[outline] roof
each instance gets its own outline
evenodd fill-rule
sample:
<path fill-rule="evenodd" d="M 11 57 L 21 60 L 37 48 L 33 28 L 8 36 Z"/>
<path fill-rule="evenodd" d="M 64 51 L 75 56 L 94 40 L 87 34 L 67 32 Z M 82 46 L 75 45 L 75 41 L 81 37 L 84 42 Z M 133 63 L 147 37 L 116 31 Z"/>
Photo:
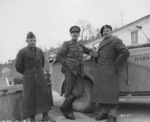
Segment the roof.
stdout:
<path fill-rule="evenodd" d="M 148 15 L 143 17 L 139 19 L 128 24 L 124 26 L 113 31 L 114 32 L 118 31 L 127 27 L 133 24 L 145 19 L 150 18 L 150 14 Z"/>
<path fill-rule="evenodd" d="M 128 24 L 124 26 L 113 31 L 113 33 L 121 30 L 135 23 L 139 22 L 148 18 L 150 18 L 150 14 L 148 15 L 143 17 L 139 19 Z M 89 41 L 83 44 L 85 44 L 85 45 L 98 40 L 102 38 L 101 36 L 100 38 L 99 38 L 95 40 Z M 96 41 L 96 43 L 97 43 L 97 42 Z"/>

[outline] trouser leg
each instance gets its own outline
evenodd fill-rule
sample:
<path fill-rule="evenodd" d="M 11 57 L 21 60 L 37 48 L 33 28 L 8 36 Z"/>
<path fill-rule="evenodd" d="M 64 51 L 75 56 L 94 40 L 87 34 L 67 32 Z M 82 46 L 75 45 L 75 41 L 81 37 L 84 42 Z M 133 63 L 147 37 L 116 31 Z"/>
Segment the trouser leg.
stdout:
<path fill-rule="evenodd" d="M 69 119 L 75 119 L 73 112 L 73 108 L 72 106 L 73 102 L 77 99 L 76 98 L 81 96 L 81 94 L 83 94 L 84 89 L 83 85 L 80 84 L 84 84 L 84 83 L 81 76 L 77 75 L 75 75 L 71 72 L 68 70 L 66 70 L 65 75 L 65 84 L 66 82 L 65 86 L 66 84 L 65 93 L 65 97 L 66 97 L 64 102 L 63 103 L 60 108 L 64 116 Z"/>
<path fill-rule="evenodd" d="M 70 95 L 66 100 L 68 103 L 68 108 L 70 109 L 68 109 L 71 113 L 73 110 L 73 103 L 76 99 L 77 97 L 74 95 Z"/>
<path fill-rule="evenodd" d="M 80 74 L 76 75 L 75 75 L 71 72 L 68 70 L 66 70 L 65 75 L 65 97 L 67 97 L 72 94 L 79 98 L 80 97 L 81 97 L 84 92 L 84 80 Z"/>
<path fill-rule="evenodd" d="M 119 104 L 101 104 L 102 109 L 102 113 L 108 113 L 109 115 L 116 116 L 117 115 L 118 105 Z"/>
<path fill-rule="evenodd" d="M 64 90 L 65 92 L 65 96 L 66 98 L 70 96 L 68 95 L 71 95 L 75 85 L 75 75 L 67 69 L 65 73 L 65 90 Z"/>
<path fill-rule="evenodd" d="M 113 104 L 115 105 L 110 105 L 110 115 L 109 113 L 110 116 L 108 122 L 117 122 L 117 115 L 118 105 L 117 105 Z"/>
<path fill-rule="evenodd" d="M 75 101 L 77 97 L 76 96 L 71 94 L 69 97 L 66 97 L 64 103 L 63 101 L 63 105 L 67 107 L 67 108 L 71 107 L 73 102 Z"/>
<path fill-rule="evenodd" d="M 72 93 L 73 94 L 77 97 L 79 98 L 82 97 L 83 94 L 85 90 L 85 85 L 84 80 L 82 76 L 78 74 L 76 77 L 74 83 L 75 81 L 75 83 Z"/>
<path fill-rule="evenodd" d="M 117 104 L 113 104 L 115 105 L 110 105 L 110 114 L 111 116 L 115 116 L 116 117 L 117 116 L 118 106 Z"/>
<path fill-rule="evenodd" d="M 102 113 L 109 114 L 110 108 L 108 104 L 101 104 Z"/>
<path fill-rule="evenodd" d="M 67 97 L 61 106 L 60 109 L 65 117 L 68 119 L 74 120 L 75 118 L 74 114 L 73 113 L 72 103 L 75 101 L 76 97 L 77 96 L 71 95 L 68 97 Z"/>
<path fill-rule="evenodd" d="M 70 114 L 71 109 L 70 109 L 72 106 L 73 101 L 75 100 L 75 96 L 73 94 L 72 96 L 72 91 L 74 87 L 75 82 L 73 81 L 75 81 L 75 77 L 74 74 L 67 69 L 66 68 L 65 75 L 65 100 L 61 106 L 60 105 L 60 109 L 63 115 L 68 119 L 71 119 L 69 118 L 73 119 L 70 117 L 69 113 Z"/>
<path fill-rule="evenodd" d="M 95 118 L 95 119 L 99 121 L 100 120 L 109 119 L 109 105 L 107 104 L 99 104 L 101 105 L 102 113 Z"/>

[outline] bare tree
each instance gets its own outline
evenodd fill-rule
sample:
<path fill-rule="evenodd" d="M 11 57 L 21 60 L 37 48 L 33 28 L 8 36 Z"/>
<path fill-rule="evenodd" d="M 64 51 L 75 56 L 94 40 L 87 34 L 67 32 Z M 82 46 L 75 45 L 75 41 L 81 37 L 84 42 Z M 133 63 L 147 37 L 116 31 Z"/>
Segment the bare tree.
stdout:
<path fill-rule="evenodd" d="M 96 30 L 96 35 L 97 37 L 100 33 L 100 29 L 98 27 Z"/>
<path fill-rule="evenodd" d="M 103 36 L 100 34 L 100 28 L 97 28 L 96 31 L 96 38 L 99 38 Z"/>
<path fill-rule="evenodd" d="M 57 45 L 60 49 L 61 46 L 61 43 L 62 42 L 58 41 L 57 44 Z"/>
<path fill-rule="evenodd" d="M 82 41 L 84 37 L 84 33 L 87 29 L 91 35 L 91 31 L 90 33 L 91 30 L 91 26 L 92 27 L 90 23 L 88 21 L 84 20 L 80 20 L 79 19 L 78 24 L 81 28 L 81 39 Z"/>

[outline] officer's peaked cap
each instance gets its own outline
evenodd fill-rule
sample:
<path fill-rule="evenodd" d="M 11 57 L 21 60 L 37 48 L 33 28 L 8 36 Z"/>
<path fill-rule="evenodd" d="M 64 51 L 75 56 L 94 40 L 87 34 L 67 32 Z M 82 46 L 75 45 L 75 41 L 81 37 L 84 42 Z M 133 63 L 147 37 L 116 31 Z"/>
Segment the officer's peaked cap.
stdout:
<path fill-rule="evenodd" d="M 80 32 L 81 31 L 80 27 L 75 25 L 76 26 L 72 26 L 70 29 L 70 33 L 73 32 Z"/>

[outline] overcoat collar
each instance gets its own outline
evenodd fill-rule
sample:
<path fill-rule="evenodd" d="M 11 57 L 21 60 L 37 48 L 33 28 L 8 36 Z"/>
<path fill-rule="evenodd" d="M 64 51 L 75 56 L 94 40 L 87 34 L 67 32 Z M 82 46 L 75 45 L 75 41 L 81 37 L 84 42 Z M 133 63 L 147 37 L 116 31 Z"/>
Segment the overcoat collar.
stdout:
<path fill-rule="evenodd" d="M 71 40 L 71 44 L 76 44 L 77 43 L 77 39 L 76 41 Z"/>
<path fill-rule="evenodd" d="M 70 43 L 72 46 L 73 44 L 75 48 L 76 47 L 78 49 L 79 49 L 79 45 L 81 45 L 77 42 L 79 41 L 75 41 L 71 40 Z"/>
<path fill-rule="evenodd" d="M 114 37 L 112 36 L 108 37 L 107 37 L 103 39 L 103 40 L 99 45 L 98 50 L 102 49 L 105 45 L 107 45 L 112 42 L 112 41 Z"/>
<path fill-rule="evenodd" d="M 30 48 L 32 47 L 27 46 L 26 50 L 27 48 L 26 53 L 26 57 L 33 59 L 35 61 L 39 60 L 41 58 L 42 54 L 40 50 L 36 47 L 35 48 L 35 52 Z"/>
<path fill-rule="evenodd" d="M 36 54 L 34 62 L 35 60 L 35 62 L 42 58 L 43 55 L 41 50 L 38 48 L 36 48 Z"/>

